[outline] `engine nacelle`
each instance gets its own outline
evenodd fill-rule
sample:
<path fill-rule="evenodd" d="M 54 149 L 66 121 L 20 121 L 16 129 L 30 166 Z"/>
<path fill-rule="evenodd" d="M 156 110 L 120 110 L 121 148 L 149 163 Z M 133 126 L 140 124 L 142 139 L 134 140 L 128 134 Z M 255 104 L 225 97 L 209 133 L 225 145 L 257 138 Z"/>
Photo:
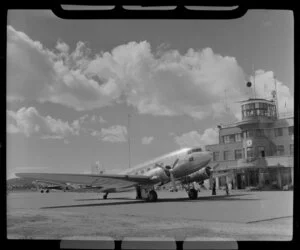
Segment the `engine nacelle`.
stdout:
<path fill-rule="evenodd" d="M 184 177 L 181 181 L 185 184 L 186 183 L 197 182 L 201 182 L 205 180 L 210 178 L 211 174 L 211 169 L 210 167 L 206 167 L 201 169 L 200 170 L 193 173 L 189 175 Z"/>

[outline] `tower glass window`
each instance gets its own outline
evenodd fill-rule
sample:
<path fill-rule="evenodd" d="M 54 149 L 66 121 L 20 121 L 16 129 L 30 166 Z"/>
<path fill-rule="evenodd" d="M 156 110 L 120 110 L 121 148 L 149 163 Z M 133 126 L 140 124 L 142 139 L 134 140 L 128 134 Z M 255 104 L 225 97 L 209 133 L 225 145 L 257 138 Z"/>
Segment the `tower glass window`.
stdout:
<path fill-rule="evenodd" d="M 250 103 L 242 105 L 242 117 L 243 119 L 249 117 L 266 116 L 264 117 L 276 118 L 276 108 L 274 103 L 266 103 L 260 102 L 256 102 L 254 103 Z"/>

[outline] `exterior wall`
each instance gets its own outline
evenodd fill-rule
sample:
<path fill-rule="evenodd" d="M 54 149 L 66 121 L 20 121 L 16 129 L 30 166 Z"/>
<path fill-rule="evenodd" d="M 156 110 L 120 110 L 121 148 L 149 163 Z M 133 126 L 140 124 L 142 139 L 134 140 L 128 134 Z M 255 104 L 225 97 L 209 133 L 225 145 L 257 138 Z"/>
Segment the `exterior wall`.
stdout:
<path fill-rule="evenodd" d="M 235 159 L 235 153 L 234 153 L 236 149 L 242 149 L 242 142 L 236 142 L 238 143 L 233 143 L 221 144 L 207 145 L 205 149 L 214 152 L 219 152 L 219 161 L 224 161 L 224 151 L 229 151 L 231 152 L 229 160 L 225 160 L 228 161 L 236 160 Z"/>

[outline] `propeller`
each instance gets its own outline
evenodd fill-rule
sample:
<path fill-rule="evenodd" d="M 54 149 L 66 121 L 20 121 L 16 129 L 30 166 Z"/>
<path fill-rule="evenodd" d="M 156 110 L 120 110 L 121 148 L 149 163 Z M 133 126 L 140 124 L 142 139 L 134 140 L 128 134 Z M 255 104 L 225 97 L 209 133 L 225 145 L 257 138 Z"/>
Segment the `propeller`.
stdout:
<path fill-rule="evenodd" d="M 172 171 L 178 163 L 179 162 L 179 158 L 177 158 L 174 162 L 172 166 L 172 167 L 168 165 L 164 167 L 163 166 L 162 164 L 156 164 L 157 166 L 161 168 L 165 171 L 166 175 L 170 177 L 173 187 L 173 189 L 177 191 L 176 185 L 175 183 L 175 179 L 173 173 L 173 171 Z"/>

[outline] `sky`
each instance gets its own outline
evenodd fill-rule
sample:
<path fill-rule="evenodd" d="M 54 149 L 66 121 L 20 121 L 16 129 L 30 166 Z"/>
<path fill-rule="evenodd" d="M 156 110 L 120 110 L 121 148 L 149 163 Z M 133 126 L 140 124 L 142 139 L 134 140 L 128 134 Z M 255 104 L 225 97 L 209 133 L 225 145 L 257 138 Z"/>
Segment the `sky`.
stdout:
<path fill-rule="evenodd" d="M 240 120 L 240 108 L 237 102 L 254 96 L 254 88 L 246 88 L 246 81 L 255 82 L 255 97 L 269 98 L 276 79 L 280 112 L 292 112 L 294 104 L 294 39 L 293 35 L 294 23 L 292 11 L 282 10 L 250 10 L 242 18 L 230 20 L 65 20 L 57 17 L 49 10 L 8 10 L 7 30 L 7 178 L 13 177 L 16 172 L 90 173 L 92 164 L 98 161 L 107 172 L 126 170 L 129 166 L 128 138 L 130 138 L 130 158 L 132 166 L 183 147 L 201 146 L 218 143 L 217 125 Z"/>

